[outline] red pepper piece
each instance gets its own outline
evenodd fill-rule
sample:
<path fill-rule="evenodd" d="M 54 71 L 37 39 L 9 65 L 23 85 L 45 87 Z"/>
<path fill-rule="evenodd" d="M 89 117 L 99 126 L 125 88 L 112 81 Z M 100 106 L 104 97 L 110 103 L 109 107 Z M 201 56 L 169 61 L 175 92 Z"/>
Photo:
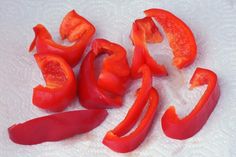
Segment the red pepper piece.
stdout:
<path fill-rule="evenodd" d="M 141 88 L 138 92 L 137 94 L 137 98 L 134 103 L 133 105 L 128 112 L 128 113 L 125 118 L 117 127 L 110 131 L 106 134 L 103 140 L 103 144 L 104 144 L 114 151 L 123 153 L 131 151 L 138 147 L 140 145 L 147 135 L 150 128 L 156 112 L 158 105 L 159 100 L 159 96 L 157 92 L 154 88 L 151 89 L 152 80 L 151 73 L 148 67 L 147 66 L 143 66 L 141 70 L 143 74 L 143 83 Z M 137 128 L 131 133 L 126 136 L 123 136 L 127 133 L 133 128 L 141 114 L 148 100 L 149 98 L 149 103 L 150 103 L 146 113 Z"/>
<path fill-rule="evenodd" d="M 196 57 L 197 52 L 197 48 L 194 36 L 190 28 L 180 19 L 171 13 L 165 10 L 161 9 L 150 9 L 143 12 L 149 17 L 154 17 L 160 24 L 163 28 L 166 34 L 169 41 L 170 47 L 172 48 L 174 56 L 173 61 L 173 65 L 180 69 L 185 67 L 193 63 Z"/>
<path fill-rule="evenodd" d="M 71 101 L 75 98 L 76 94 L 76 80 L 73 72 L 71 68 L 65 60 L 59 56 L 55 55 L 45 54 L 35 54 L 34 56 L 37 63 L 42 72 L 44 79 L 46 83 L 46 87 L 39 85 L 33 89 L 33 104 L 37 106 L 38 107 L 52 111 L 61 111 L 70 104 Z"/>
<path fill-rule="evenodd" d="M 62 39 L 68 38 L 67 39 L 71 42 L 73 42 L 79 39 L 80 40 L 86 34 L 85 38 L 87 37 L 90 38 L 86 40 L 90 40 L 91 36 L 93 35 L 95 31 L 95 27 L 87 20 L 83 17 L 78 14 L 77 14 L 75 10 L 72 10 L 64 17 L 62 22 L 60 26 L 60 34 Z"/>
<path fill-rule="evenodd" d="M 144 34 L 141 39 L 142 39 L 142 42 L 145 41 L 148 43 L 161 43 L 163 40 L 163 38 L 160 32 L 159 31 L 159 30 L 152 19 L 153 18 L 147 17 L 144 18 L 135 20 L 135 24 L 140 28 L 138 29 L 141 29 Z M 134 41 L 136 40 L 135 38 Z"/>
<path fill-rule="evenodd" d="M 84 31 L 84 29 L 79 30 L 82 31 L 80 35 L 79 34 L 80 39 L 77 41 L 76 41 L 74 45 L 70 46 L 66 46 L 58 44 L 57 43 L 53 41 L 52 37 L 48 31 L 42 24 L 37 24 L 33 29 L 35 33 L 35 37 L 33 41 L 30 46 L 29 51 L 32 51 L 36 45 L 36 47 L 37 53 L 42 54 L 55 54 L 60 56 L 66 60 L 72 67 L 76 65 L 79 61 L 81 59 L 82 55 L 84 52 L 87 45 L 95 31 L 95 29 L 92 25 L 86 29 L 90 30 L 88 31 Z M 76 26 L 79 28 L 82 24 L 84 28 L 85 27 L 82 22 L 80 25 Z"/>
<path fill-rule="evenodd" d="M 130 71 L 128 63 L 126 54 L 126 50 L 121 46 L 115 43 L 109 42 L 108 40 L 102 39 L 98 39 L 94 40 L 92 45 L 93 53 L 97 56 L 103 53 L 107 53 L 109 56 L 105 58 L 104 58 L 103 62 L 102 69 L 98 77 L 97 83 L 99 87 L 105 90 L 114 94 L 121 95 L 123 95 L 126 89 L 129 78 Z"/>
<path fill-rule="evenodd" d="M 190 81 L 191 87 L 191 88 L 207 84 L 208 85 L 206 90 L 201 98 L 191 113 L 182 119 L 179 119 L 178 115 L 176 114 L 175 107 L 172 106 L 167 109 L 162 118 L 162 128 L 164 132 L 168 137 L 176 139 L 186 139 L 191 137 L 197 133 L 203 126 L 207 121 L 209 117 L 214 109 L 218 101 L 220 95 L 220 91 L 217 80 L 217 75 L 213 72 L 209 70 L 201 68 L 197 68 L 192 77 Z"/>
<path fill-rule="evenodd" d="M 131 69 L 131 73 L 132 77 L 137 78 L 135 77 L 140 77 L 140 75 L 138 75 L 138 70 L 143 64 L 147 64 L 150 68 L 153 74 L 159 76 L 163 76 L 167 75 L 167 73 L 166 68 L 162 65 L 159 64 L 150 56 L 146 43 L 157 43 L 162 41 L 163 39 L 158 29 L 153 21 L 150 17 L 144 17 L 146 18 L 136 20 L 133 24 L 132 30 L 130 36 L 134 46 L 134 55 L 132 61 Z"/>
<path fill-rule="evenodd" d="M 108 114 L 106 110 L 78 110 L 76 111 L 72 111 L 60 113 L 42 117 L 36 118 L 19 124 L 15 124 L 8 129 L 9 136 L 12 141 L 18 144 L 29 145 L 38 144 L 43 142 L 52 141 L 57 141 L 65 139 L 71 137 L 75 135 L 84 133 L 90 131 L 100 125 L 104 120 Z"/>
<path fill-rule="evenodd" d="M 108 94 L 97 85 L 97 82 L 95 77 L 94 68 L 95 52 L 94 54 L 91 50 L 85 58 L 82 63 L 79 74 L 78 79 L 78 94 L 79 100 L 81 104 L 82 105 L 87 108 L 107 108 L 120 107 L 122 102 L 122 100 L 121 96 L 116 96 Z"/>
<path fill-rule="evenodd" d="M 113 130 L 114 131 L 109 131 L 104 138 L 103 143 L 113 150 L 117 152 L 125 153 L 133 150 L 137 148 L 143 141 L 147 135 L 152 124 L 158 105 L 159 97 L 155 89 L 152 89 L 149 97 L 150 103 L 147 111 L 144 117 L 138 126 L 133 132 L 126 136 L 121 137 Z"/>

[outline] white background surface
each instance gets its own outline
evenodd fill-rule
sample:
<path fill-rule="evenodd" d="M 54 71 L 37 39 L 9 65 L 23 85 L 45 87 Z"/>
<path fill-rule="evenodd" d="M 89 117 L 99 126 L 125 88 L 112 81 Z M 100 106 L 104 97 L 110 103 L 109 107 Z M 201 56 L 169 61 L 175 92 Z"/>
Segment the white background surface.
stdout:
<path fill-rule="evenodd" d="M 154 156 L 163 157 L 168 157 L 172 156 L 181 157 L 207 157 L 211 156 L 218 157 L 231 157 L 236 156 L 235 146 L 236 140 L 236 78 L 236 1 L 234 0 L 154 0 L 134 0 L 130 1 L 118 0 L 84 0 L 70 1 L 65 2 L 57 0 L 48 1 L 44 0 L 40 1 L 19 1 L 15 0 L 9 1 L 1 0 L 0 3 L 0 157 L 53 157 L 57 156 L 64 157 L 94 156 L 99 157 L 109 156 L 116 157 L 121 156 L 150 157 Z M 122 119 L 131 105 L 134 99 L 134 92 L 139 86 L 139 81 L 134 82 L 128 90 L 125 100 L 124 106 L 119 109 L 109 110 L 109 115 L 105 121 L 99 127 L 88 133 L 83 135 L 79 135 L 63 141 L 30 146 L 24 146 L 15 144 L 8 139 L 7 128 L 13 124 L 25 121 L 33 118 L 50 114 L 33 106 L 31 102 L 32 88 L 40 83 L 44 83 L 40 72 L 34 60 L 33 55 L 27 52 L 28 47 L 32 40 L 34 35 L 32 29 L 35 24 L 42 23 L 47 27 L 56 41 L 60 42 L 58 30 L 61 21 L 64 15 L 72 9 L 74 9 L 80 14 L 92 22 L 96 27 L 97 31 L 95 37 L 104 38 L 114 42 L 118 42 L 126 48 L 130 58 L 132 53 L 132 46 L 128 37 L 132 23 L 135 19 L 144 17 L 143 10 L 156 7 L 167 9 L 179 17 L 189 25 L 195 35 L 198 48 L 198 55 L 194 64 L 184 70 L 178 71 L 170 65 L 172 53 L 166 40 L 162 43 L 158 45 L 150 45 L 150 52 L 158 62 L 163 63 L 168 67 L 170 77 L 155 78 L 154 85 L 159 91 L 161 98 L 159 110 L 151 131 L 146 139 L 140 147 L 131 153 L 124 154 L 120 154 L 113 152 L 101 143 L 103 137 L 107 131 L 115 127 Z M 168 138 L 163 134 L 160 124 L 160 118 L 167 107 L 171 104 L 175 104 L 178 112 L 182 116 L 189 113 L 200 97 L 204 90 L 204 87 L 192 91 L 188 91 L 188 82 L 194 70 L 197 66 L 209 68 L 213 70 L 218 74 L 221 91 L 221 96 L 217 106 L 204 127 L 198 134 L 187 140 L 179 141 Z M 82 108 L 79 104 L 77 99 L 67 110 L 78 109 Z M 77 75 L 80 66 L 77 66 L 74 70 Z"/>

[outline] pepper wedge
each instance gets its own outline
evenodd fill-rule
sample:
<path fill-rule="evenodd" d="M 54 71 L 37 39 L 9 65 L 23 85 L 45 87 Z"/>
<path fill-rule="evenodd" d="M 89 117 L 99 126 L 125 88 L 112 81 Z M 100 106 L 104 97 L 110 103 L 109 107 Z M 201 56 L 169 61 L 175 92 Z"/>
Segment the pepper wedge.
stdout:
<path fill-rule="evenodd" d="M 146 43 L 158 43 L 162 41 L 163 39 L 158 29 L 153 21 L 150 17 L 146 17 L 142 19 L 137 19 L 133 24 L 131 33 L 130 37 L 133 43 L 134 47 L 134 55 L 132 59 L 131 70 L 131 74 L 133 78 L 141 77 L 140 76 L 139 72 L 138 74 L 138 69 L 144 64 L 148 65 L 154 75 L 163 76 L 167 75 L 167 71 L 165 67 L 164 66 L 159 64 L 150 56 Z"/>
<path fill-rule="evenodd" d="M 107 91 L 117 95 L 123 95 L 127 87 L 127 86 L 129 79 L 130 73 L 130 69 L 128 63 L 126 54 L 126 50 L 121 46 L 115 43 L 109 42 L 108 40 L 102 39 L 97 39 L 93 41 L 92 47 L 93 51 L 96 55 L 97 56 L 101 54 L 106 53 L 110 56 L 104 58 L 101 71 L 98 77 L 97 83 L 99 87 Z"/>
<path fill-rule="evenodd" d="M 41 85 L 36 86 L 33 90 L 33 98 L 32 100 L 34 105 L 43 109 L 46 109 L 52 111 L 61 111 L 66 108 L 75 97 L 76 95 L 76 80 L 72 69 L 64 59 L 59 56 L 50 54 L 35 54 L 34 56 L 37 63 L 39 67 L 42 72 L 45 82 L 46 80 L 46 85 L 45 87 Z"/>
<path fill-rule="evenodd" d="M 82 56 L 84 52 L 87 45 L 95 32 L 95 28 L 91 23 L 87 24 L 84 20 L 80 20 L 82 21 L 76 25 L 76 30 L 74 30 L 74 35 L 73 40 L 78 39 L 72 46 L 66 46 L 58 44 L 54 41 L 53 41 L 52 37 L 46 28 L 41 24 L 36 25 L 33 29 L 35 33 L 35 37 L 30 46 L 29 51 L 32 51 L 36 46 L 37 53 L 42 54 L 54 54 L 58 55 L 62 57 L 73 67 L 78 63 Z M 61 27 L 65 25 L 66 22 L 63 22 Z"/>
<path fill-rule="evenodd" d="M 62 39 L 67 39 L 71 42 L 73 42 L 79 39 L 80 40 L 82 39 L 84 35 L 89 37 L 93 35 L 95 31 L 95 27 L 87 20 L 83 17 L 78 14 L 77 14 L 75 10 L 73 10 L 66 14 L 66 15 L 63 19 L 63 20 L 60 26 L 60 35 Z"/>
<path fill-rule="evenodd" d="M 78 77 L 78 93 L 79 101 L 81 105 L 87 108 L 109 108 L 120 107 L 122 103 L 122 97 L 120 96 L 115 96 L 108 94 L 97 85 L 97 82 L 95 77 L 94 68 L 95 52 L 94 54 L 91 50 L 86 56 L 81 65 Z"/>
<path fill-rule="evenodd" d="M 194 73 L 190 81 L 191 87 L 192 88 L 203 85 L 207 84 L 207 88 L 206 90 L 197 104 L 190 114 L 183 118 L 184 119 L 179 119 L 178 115 L 176 114 L 175 107 L 172 106 L 167 109 L 162 118 L 162 128 L 164 132 L 168 137 L 176 139 L 186 139 L 191 137 L 197 133 L 203 126 L 207 121 L 209 117 L 213 111 L 218 101 L 220 95 L 220 91 L 219 86 L 217 80 L 217 76 L 214 72 L 207 69 L 199 68 L 197 68 Z"/>
<path fill-rule="evenodd" d="M 38 144 L 43 142 L 52 141 L 57 141 L 65 139 L 71 137 L 75 135 L 84 133 L 89 131 L 95 128 L 102 123 L 108 114 L 106 110 L 78 110 L 76 111 L 71 111 L 55 114 L 50 115 L 29 120 L 23 123 L 15 124 L 8 129 L 9 136 L 12 141 L 18 144 L 29 145 Z"/>
<path fill-rule="evenodd" d="M 185 67 L 193 63 L 196 57 L 197 52 L 197 48 L 194 36 L 190 28 L 181 20 L 177 17 L 171 13 L 165 10 L 161 9 L 150 9 L 143 12 L 149 17 L 154 17 L 163 28 L 169 41 L 169 44 L 173 51 L 174 56 L 173 61 L 173 65 L 180 69 Z"/>

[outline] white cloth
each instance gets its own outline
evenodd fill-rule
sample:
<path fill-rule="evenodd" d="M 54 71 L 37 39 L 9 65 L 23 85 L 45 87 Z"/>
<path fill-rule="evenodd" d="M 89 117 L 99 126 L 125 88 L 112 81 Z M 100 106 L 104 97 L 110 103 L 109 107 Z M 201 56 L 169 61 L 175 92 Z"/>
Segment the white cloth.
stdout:
<path fill-rule="evenodd" d="M 211 156 L 218 157 L 231 157 L 236 156 L 235 146 L 236 140 L 236 109 L 235 105 L 236 101 L 236 0 L 180 0 L 176 1 L 170 0 L 134 0 L 130 1 L 116 0 L 80 0 L 71 2 L 56 0 L 48 1 L 44 0 L 40 1 L 14 0 L 10 1 L 1 1 L 0 10 L 0 127 L 0 157 L 53 157 L 57 156 L 64 157 L 94 156 L 99 157 L 110 156 L 114 157 L 123 156 L 148 157 L 169 157 L 173 156 L 178 157 L 207 157 Z M 40 71 L 37 66 L 32 54 L 27 52 L 28 47 L 33 39 L 34 35 L 32 28 L 36 24 L 41 23 L 45 25 L 53 36 L 56 41 L 60 42 L 58 30 L 60 22 L 66 13 L 73 9 L 93 23 L 97 30 L 95 38 L 105 38 L 111 41 L 119 43 L 127 49 L 130 62 L 132 54 L 132 46 L 129 36 L 132 22 L 136 19 L 144 17 L 143 10 L 151 8 L 163 8 L 170 11 L 183 20 L 192 30 L 195 36 L 198 48 L 198 53 L 197 58 L 193 64 L 184 70 L 178 71 L 171 66 L 172 51 L 169 47 L 166 38 L 163 43 L 155 45 L 150 45 L 150 52 L 159 63 L 164 63 L 168 68 L 170 76 L 168 77 L 155 78 L 154 85 L 158 90 L 161 96 L 157 117 L 153 124 L 153 128 L 143 143 L 135 150 L 130 153 L 124 154 L 115 153 L 101 143 L 104 136 L 107 131 L 115 127 L 124 117 L 135 99 L 134 95 L 135 91 L 140 85 L 140 81 L 134 81 L 128 90 L 123 107 L 117 109 L 109 110 L 109 115 L 105 121 L 98 127 L 91 132 L 62 141 L 30 146 L 24 146 L 15 144 L 8 139 L 7 128 L 13 124 L 23 122 L 29 119 L 50 114 L 33 106 L 31 100 L 33 87 L 40 83 L 44 84 Z M 216 108 L 205 125 L 199 133 L 193 137 L 187 140 L 181 141 L 171 139 L 165 136 L 161 128 L 160 119 L 169 104 L 174 104 L 182 117 L 191 111 L 205 89 L 204 87 L 190 91 L 187 90 L 189 80 L 197 66 L 208 68 L 213 70 L 218 74 L 221 91 L 221 96 Z M 77 100 L 66 110 L 82 109 Z M 75 73 L 78 74 L 79 66 L 74 68 Z"/>

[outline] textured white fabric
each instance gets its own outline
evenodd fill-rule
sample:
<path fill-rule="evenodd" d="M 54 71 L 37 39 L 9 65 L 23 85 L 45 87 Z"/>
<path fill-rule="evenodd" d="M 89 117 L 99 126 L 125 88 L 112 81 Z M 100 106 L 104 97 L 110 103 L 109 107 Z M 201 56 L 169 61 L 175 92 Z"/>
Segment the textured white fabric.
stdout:
<path fill-rule="evenodd" d="M 236 140 L 236 109 L 235 105 L 236 101 L 236 32 L 236 0 L 230 0 L 137 0 L 128 1 L 120 0 L 88 0 L 66 1 L 54 0 L 48 1 L 44 0 L 38 1 L 15 0 L 9 1 L 1 0 L 0 5 L 0 140 L 0 157 L 53 157 L 57 156 L 64 157 L 78 157 L 93 156 L 100 157 L 109 156 L 116 157 L 120 156 L 151 157 L 169 157 L 173 156 L 178 157 L 207 157 L 211 156 L 218 157 L 231 157 L 236 156 L 235 146 Z M 63 16 L 73 8 L 80 14 L 92 22 L 96 27 L 97 31 L 95 37 L 98 38 L 105 38 L 111 41 L 120 43 L 127 49 L 129 58 L 132 56 L 132 45 L 129 39 L 129 34 L 132 22 L 136 19 L 144 17 L 143 10 L 155 7 L 167 9 L 182 19 L 192 30 L 196 38 L 198 49 L 198 56 L 194 63 L 190 67 L 179 71 L 171 66 L 172 53 L 166 40 L 163 43 L 149 46 L 150 52 L 159 63 L 165 63 L 169 71 L 169 77 L 155 78 L 154 85 L 159 91 L 161 98 L 159 106 L 159 110 L 151 131 L 146 139 L 139 148 L 130 153 L 124 154 L 115 153 L 101 143 L 103 137 L 107 131 L 113 128 L 122 120 L 129 108 L 133 104 L 135 90 L 139 87 L 140 81 L 133 82 L 125 98 L 124 106 L 118 109 L 109 110 L 109 115 L 105 121 L 99 127 L 88 133 L 83 135 L 79 135 L 63 141 L 30 146 L 24 146 L 15 144 L 8 139 L 7 128 L 15 123 L 23 122 L 29 119 L 50 114 L 33 106 L 31 102 L 32 88 L 40 83 L 44 83 L 40 72 L 32 55 L 27 52 L 28 47 L 34 36 L 32 29 L 35 24 L 42 23 L 47 27 L 56 41 L 61 42 L 59 39 L 58 28 Z M 191 111 L 206 87 L 199 88 L 192 91 L 188 91 L 188 83 L 191 76 L 197 66 L 213 69 L 218 74 L 221 91 L 221 96 L 217 106 L 212 114 L 207 123 L 199 133 L 190 139 L 182 141 L 174 140 L 166 137 L 161 128 L 160 118 L 165 110 L 170 104 L 174 104 L 182 117 Z M 66 110 L 82 109 L 77 100 Z M 79 65 L 73 69 L 77 75 L 79 67 Z"/>

